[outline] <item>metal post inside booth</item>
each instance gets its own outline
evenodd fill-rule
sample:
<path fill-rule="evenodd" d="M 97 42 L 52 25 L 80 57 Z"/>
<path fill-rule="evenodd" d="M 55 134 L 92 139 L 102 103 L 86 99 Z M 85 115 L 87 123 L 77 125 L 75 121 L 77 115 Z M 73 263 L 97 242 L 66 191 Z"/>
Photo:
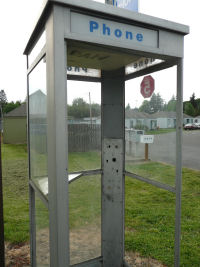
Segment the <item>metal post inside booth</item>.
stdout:
<path fill-rule="evenodd" d="M 180 256 L 180 221 L 181 199 L 181 178 L 182 162 L 181 155 L 182 133 L 182 107 L 184 36 L 189 33 L 189 28 L 184 25 L 98 3 L 88 0 L 50 0 L 45 2 L 38 21 L 32 33 L 24 52 L 27 58 L 28 96 L 29 178 L 30 200 L 31 250 L 31 261 L 32 267 L 39 266 L 65 267 L 70 266 L 69 247 L 69 203 L 68 190 L 69 184 L 82 177 L 93 174 L 101 174 L 101 255 L 94 259 L 90 259 L 86 262 L 78 263 L 73 266 L 128 266 L 124 259 L 124 180 L 126 175 L 154 185 L 176 194 L 175 255 L 175 266 L 179 266 Z M 171 67 L 177 65 L 177 90 L 176 155 L 176 186 L 172 187 L 138 176 L 126 171 L 124 162 L 125 154 L 124 114 L 125 102 L 124 95 L 125 81 Z M 102 153 L 101 168 L 69 174 L 68 167 L 67 88 L 67 80 L 101 82 L 102 98 L 102 138 Z M 42 265 L 37 262 L 36 222 L 35 217 L 39 201 L 44 204 L 48 218 L 50 261 Z M 158 64 L 152 65 L 147 68 L 134 72 L 127 72 L 125 67 L 135 62 L 142 57 L 158 59 Z M 98 70 L 86 75 L 74 75 L 69 73 L 66 77 L 67 66 L 73 66 Z M 38 91 L 32 88 L 46 88 Z"/>

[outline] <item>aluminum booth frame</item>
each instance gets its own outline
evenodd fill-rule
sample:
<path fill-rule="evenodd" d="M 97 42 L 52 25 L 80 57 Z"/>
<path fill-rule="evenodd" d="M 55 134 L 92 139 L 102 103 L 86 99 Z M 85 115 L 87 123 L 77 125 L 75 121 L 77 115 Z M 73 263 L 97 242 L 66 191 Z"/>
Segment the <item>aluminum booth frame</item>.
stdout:
<path fill-rule="evenodd" d="M 69 260 L 68 183 L 83 176 L 93 174 L 102 174 L 102 256 L 73 266 L 102 266 L 106 267 L 129 266 L 124 260 L 124 179 L 126 175 L 169 191 L 176 195 L 175 236 L 175 266 L 178 267 L 180 263 L 180 239 L 181 205 L 182 155 L 182 116 L 184 35 L 188 34 L 190 30 L 187 26 L 102 4 L 88 0 L 50 0 L 44 2 L 41 13 L 25 49 L 24 53 L 27 57 L 28 95 L 29 93 L 29 76 L 41 60 L 45 58 L 46 66 L 47 100 L 47 147 L 48 197 L 34 181 L 31 175 L 30 138 L 30 115 L 28 116 L 29 148 L 29 172 L 31 243 L 31 266 L 36 267 L 35 214 L 35 193 L 39 196 L 49 211 L 50 241 L 50 267 L 65 267 L 70 266 Z M 177 112 L 176 135 L 176 186 L 172 187 L 125 171 L 124 156 L 124 95 L 125 81 L 134 78 L 171 67 L 177 65 Z M 68 174 L 67 123 L 66 117 L 67 111 L 66 101 L 67 97 L 67 79 L 89 81 L 99 81 L 102 85 L 102 165 L 101 169 Z M 125 67 L 141 57 L 150 57 L 159 59 L 160 63 L 130 74 L 125 74 Z M 68 75 L 66 80 L 66 73 L 67 65 L 91 68 L 101 70 L 101 77 L 96 77 L 76 75 Z M 45 44 L 37 53 L 31 65 L 30 58 L 44 31 L 46 35 Z M 30 111 L 30 105 L 28 100 L 28 111 Z"/>

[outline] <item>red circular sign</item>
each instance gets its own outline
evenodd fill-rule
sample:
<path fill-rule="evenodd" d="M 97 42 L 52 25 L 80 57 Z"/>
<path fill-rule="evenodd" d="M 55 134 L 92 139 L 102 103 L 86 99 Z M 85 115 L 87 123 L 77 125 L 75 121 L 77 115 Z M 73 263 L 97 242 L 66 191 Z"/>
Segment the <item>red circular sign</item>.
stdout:
<path fill-rule="evenodd" d="M 144 98 L 148 98 L 151 97 L 152 93 L 153 94 L 155 88 L 155 84 L 154 80 L 151 75 L 147 75 L 149 76 L 145 76 L 142 81 L 140 86 L 140 90 L 142 95 Z"/>

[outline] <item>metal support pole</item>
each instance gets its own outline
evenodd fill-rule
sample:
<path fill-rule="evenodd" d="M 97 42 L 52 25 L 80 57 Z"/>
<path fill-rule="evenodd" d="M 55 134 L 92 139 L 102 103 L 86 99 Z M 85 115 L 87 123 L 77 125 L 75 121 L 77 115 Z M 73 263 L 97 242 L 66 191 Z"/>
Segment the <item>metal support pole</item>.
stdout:
<path fill-rule="evenodd" d="M 102 71 L 102 166 L 103 170 L 102 183 L 102 246 L 103 266 L 108 267 L 112 266 L 119 267 L 123 266 L 124 248 L 124 170 L 124 95 L 125 82 L 124 80 L 125 72 L 124 68 L 112 71 Z"/>
<path fill-rule="evenodd" d="M 2 180 L 2 169 L 1 152 L 1 132 L 0 135 L 0 266 L 4 267 L 5 265 L 5 254 L 4 237 L 4 228 L 3 211 L 3 197 Z"/>
<path fill-rule="evenodd" d="M 180 59 L 177 65 L 177 105 L 176 109 L 177 109 L 176 113 L 177 117 L 176 134 L 176 200 L 175 221 L 175 261 L 174 265 L 175 267 L 179 267 L 180 265 L 180 254 L 181 232 L 181 195 L 182 173 L 182 136 L 183 114 L 183 59 Z"/>
<path fill-rule="evenodd" d="M 148 143 L 145 143 L 145 161 L 148 161 L 148 157 L 149 151 Z"/>

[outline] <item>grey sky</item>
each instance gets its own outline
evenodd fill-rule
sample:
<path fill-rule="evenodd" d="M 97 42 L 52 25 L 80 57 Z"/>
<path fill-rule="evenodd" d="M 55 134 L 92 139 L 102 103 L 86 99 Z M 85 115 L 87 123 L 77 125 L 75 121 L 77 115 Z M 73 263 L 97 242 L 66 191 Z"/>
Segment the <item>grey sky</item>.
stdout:
<path fill-rule="evenodd" d="M 0 19 L 0 34 L 1 38 L 0 47 L 0 89 L 4 89 L 7 95 L 8 101 L 24 100 L 26 96 L 26 59 L 23 55 L 23 51 L 37 17 L 41 6 L 42 0 L 35 0 L 5 1 L 1 0 Z M 189 25 L 191 34 L 185 37 L 185 56 L 184 79 L 184 99 L 187 100 L 195 92 L 196 97 L 200 99 L 200 91 L 198 67 L 199 67 L 200 57 L 198 51 L 200 42 L 199 27 L 199 1 L 195 0 L 190 1 L 186 0 L 140 0 L 139 4 L 140 12 L 151 15 Z M 169 100 L 172 94 L 175 94 L 176 82 L 176 75 L 175 68 L 165 72 L 153 74 L 152 75 L 156 81 L 156 91 L 162 95 L 164 99 Z M 128 102 L 133 106 L 140 104 L 143 99 L 139 93 L 139 87 L 141 79 L 128 82 L 126 86 L 126 102 Z M 87 101 L 89 91 L 91 91 L 92 101 L 96 102 L 100 100 L 100 86 L 93 84 L 88 85 L 84 84 L 82 87 L 82 95 Z M 80 92 L 74 90 L 70 90 L 69 95 L 69 103 L 75 96 L 80 96 Z M 75 87 L 80 87 L 70 82 L 68 87 L 72 88 Z M 104 2 L 104 0 L 99 0 L 99 2 Z"/>

